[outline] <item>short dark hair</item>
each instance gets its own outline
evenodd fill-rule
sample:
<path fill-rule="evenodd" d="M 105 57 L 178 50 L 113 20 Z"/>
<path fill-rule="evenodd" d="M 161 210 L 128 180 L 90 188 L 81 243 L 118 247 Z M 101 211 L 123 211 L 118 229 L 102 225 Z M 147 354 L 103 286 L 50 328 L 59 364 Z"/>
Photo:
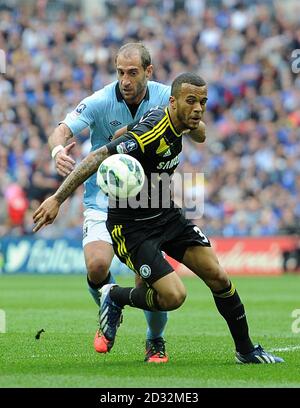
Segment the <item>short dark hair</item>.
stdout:
<path fill-rule="evenodd" d="M 179 95 L 181 88 L 182 83 L 186 83 L 197 86 L 201 87 L 206 85 L 206 83 L 204 79 L 198 75 L 194 73 L 187 72 L 181 74 L 175 78 L 171 86 L 171 95 L 177 98 Z"/>
<path fill-rule="evenodd" d="M 151 57 L 150 53 L 143 43 L 139 42 L 136 43 L 128 43 L 122 46 L 119 50 L 116 56 L 115 61 L 116 62 L 119 55 L 123 53 L 127 53 L 130 54 L 132 50 L 133 51 L 138 51 L 140 55 L 141 59 L 141 64 L 144 70 L 150 65 L 151 65 Z"/>

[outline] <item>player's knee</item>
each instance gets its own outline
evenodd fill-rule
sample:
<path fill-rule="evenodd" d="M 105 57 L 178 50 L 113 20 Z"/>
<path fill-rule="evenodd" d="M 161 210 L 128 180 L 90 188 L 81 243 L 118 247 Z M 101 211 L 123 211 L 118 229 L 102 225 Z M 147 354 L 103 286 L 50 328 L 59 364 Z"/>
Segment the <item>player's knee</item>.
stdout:
<path fill-rule="evenodd" d="M 180 307 L 184 302 L 186 298 L 186 293 L 185 288 L 181 288 L 179 289 L 171 292 L 164 296 L 163 301 L 165 310 L 174 310 Z"/>
<path fill-rule="evenodd" d="M 228 276 L 224 270 L 219 264 L 216 264 L 206 273 L 207 279 L 204 279 L 207 285 L 213 290 L 221 290 L 227 288 L 230 282 Z"/>
<path fill-rule="evenodd" d="M 108 272 L 110 265 L 106 260 L 100 257 L 94 257 L 91 259 L 86 260 L 86 265 L 88 273 L 89 279 L 96 284 L 99 283 L 105 279 L 108 273 Z"/>
<path fill-rule="evenodd" d="M 224 288 L 228 287 L 229 281 L 228 275 L 227 274 L 224 270 L 219 264 L 215 273 L 215 278 L 214 280 L 219 283 L 217 284 L 221 287 Z"/>
<path fill-rule="evenodd" d="M 209 264 L 211 265 L 207 265 L 205 269 L 204 276 L 207 277 L 208 280 L 217 281 L 222 281 L 224 277 L 224 275 L 226 275 L 224 270 L 222 268 L 219 263 L 215 262 L 213 262 Z"/>

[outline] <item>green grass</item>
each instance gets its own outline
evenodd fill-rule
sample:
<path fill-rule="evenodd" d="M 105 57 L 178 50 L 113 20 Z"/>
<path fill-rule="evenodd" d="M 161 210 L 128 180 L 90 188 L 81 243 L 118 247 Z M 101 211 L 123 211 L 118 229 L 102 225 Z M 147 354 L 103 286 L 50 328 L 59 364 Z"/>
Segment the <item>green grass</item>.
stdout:
<path fill-rule="evenodd" d="M 267 349 L 294 348 L 276 353 L 285 359 L 285 364 L 240 366 L 234 363 L 233 344 L 226 325 L 217 312 L 209 291 L 204 284 L 195 278 L 184 279 L 189 294 L 184 305 L 178 310 L 170 313 L 166 337 L 170 360 L 168 364 L 150 365 L 143 362 L 145 332 L 145 320 L 141 311 L 128 307 L 125 311 L 124 321 L 119 330 L 114 348 L 108 355 L 99 355 L 93 351 L 93 339 L 97 322 L 97 310 L 87 291 L 84 276 L 9 276 L 1 275 L 0 280 L 0 308 L 6 311 L 7 332 L 0 335 L 0 387 L 92 387 L 103 388 L 116 387 L 120 388 L 135 387 L 300 387 L 300 350 L 299 346 L 300 334 L 294 334 L 291 329 L 293 319 L 290 315 L 294 309 L 300 309 L 299 297 L 300 277 L 292 276 L 261 278 L 233 278 L 246 307 L 252 338 Z M 121 285 L 132 285 L 133 279 L 119 279 Z M 42 327 L 45 331 L 37 341 L 35 335 Z"/>

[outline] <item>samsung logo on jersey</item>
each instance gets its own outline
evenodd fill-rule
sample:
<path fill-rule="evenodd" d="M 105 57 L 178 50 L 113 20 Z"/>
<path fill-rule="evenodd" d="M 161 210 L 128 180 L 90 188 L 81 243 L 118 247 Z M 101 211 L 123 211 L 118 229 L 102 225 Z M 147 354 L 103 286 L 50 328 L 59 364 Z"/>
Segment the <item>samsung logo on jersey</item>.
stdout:
<path fill-rule="evenodd" d="M 177 155 L 176 157 L 171 160 L 170 160 L 166 162 L 160 162 L 157 167 L 158 170 L 164 170 L 169 169 L 173 167 L 178 165 L 179 163 L 179 156 Z"/>

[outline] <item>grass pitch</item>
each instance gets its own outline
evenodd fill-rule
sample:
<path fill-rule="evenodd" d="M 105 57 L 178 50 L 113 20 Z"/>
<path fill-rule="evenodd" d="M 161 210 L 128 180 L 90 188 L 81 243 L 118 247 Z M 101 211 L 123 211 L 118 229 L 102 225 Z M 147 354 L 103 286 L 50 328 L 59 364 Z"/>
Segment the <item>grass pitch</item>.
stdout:
<path fill-rule="evenodd" d="M 86 289 L 85 276 L 63 276 L 1 275 L 0 280 L 0 308 L 6 312 L 6 333 L 0 333 L 0 387 L 45 387 L 49 388 L 64 387 L 126 388 L 131 387 L 163 388 L 212 387 L 300 387 L 300 333 L 292 332 L 292 311 L 300 308 L 300 276 L 289 276 L 262 278 L 244 277 L 232 278 L 246 307 L 251 336 L 254 342 L 262 344 L 266 350 L 272 351 L 285 359 L 285 364 L 240 366 L 234 363 L 234 347 L 226 325 L 217 312 L 210 292 L 198 278 L 188 278 L 184 280 L 189 294 L 185 303 L 179 310 L 170 313 L 166 332 L 167 348 L 171 360 L 166 364 L 154 365 L 143 363 L 146 322 L 141 311 L 126 306 L 123 323 L 119 329 L 114 348 L 108 355 L 100 355 L 94 352 L 93 339 L 97 324 L 97 309 Z M 118 279 L 121 285 L 132 286 L 134 277 Z M 38 340 L 34 337 L 40 329 L 45 329 Z"/>

